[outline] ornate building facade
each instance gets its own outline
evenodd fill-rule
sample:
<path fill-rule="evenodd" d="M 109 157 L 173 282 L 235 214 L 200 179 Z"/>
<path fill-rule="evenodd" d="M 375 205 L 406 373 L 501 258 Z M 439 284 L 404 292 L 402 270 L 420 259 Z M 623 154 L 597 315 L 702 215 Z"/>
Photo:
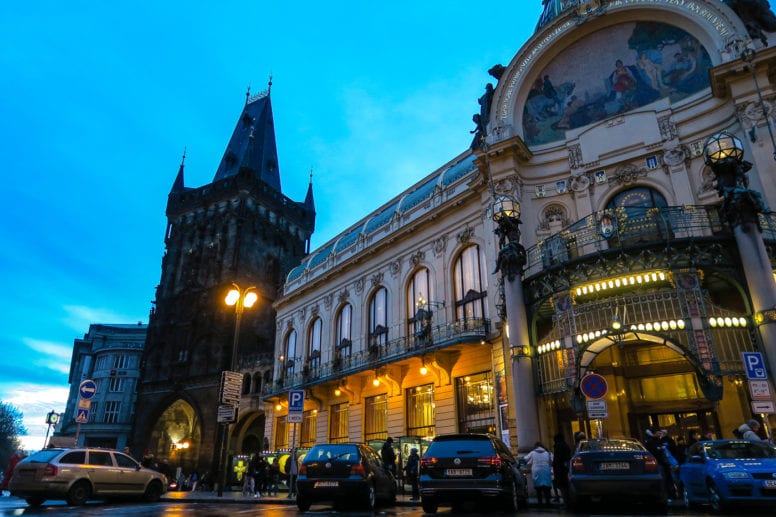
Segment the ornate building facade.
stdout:
<path fill-rule="evenodd" d="M 477 136 L 469 149 L 307 256 L 287 277 L 282 295 L 277 301 L 274 381 L 262 389 L 268 408 L 266 438 L 272 448 L 302 447 L 323 441 L 380 441 L 390 435 L 414 444 L 447 432 L 487 431 L 499 434 L 521 452 L 559 432 L 640 436 L 649 428 L 663 427 L 676 437 L 698 428 L 722 437 L 753 416 L 773 426 L 772 399 L 751 393 L 742 358 L 744 352 L 762 352 L 773 375 L 776 345 L 770 337 L 774 308 L 758 292 L 776 293 L 772 270 L 776 237 L 773 213 L 762 210 L 751 238 L 763 242 L 768 255 L 758 263 L 743 245 L 736 221 L 721 207 L 720 188 L 703 155 L 706 139 L 723 130 L 738 136 L 753 167 L 745 187 L 760 192 L 767 205 L 776 204 L 776 183 L 769 181 L 776 149 L 772 131 L 773 73 L 776 55 L 768 36 L 776 26 L 772 12 L 752 13 L 752 3 L 703 0 L 548 1 L 535 32 L 506 66 L 496 65 L 489 71 L 495 80 L 480 100 Z M 287 396 L 290 389 L 304 389 L 306 404 L 301 424 L 289 422 Z M 518 202 L 521 210 L 507 215 L 521 224 L 507 232 L 494 205 L 506 198 Z M 600 396 L 587 397 L 583 380 L 593 372 L 604 378 L 608 389 Z M 502 254 L 514 242 L 513 257 Z"/>

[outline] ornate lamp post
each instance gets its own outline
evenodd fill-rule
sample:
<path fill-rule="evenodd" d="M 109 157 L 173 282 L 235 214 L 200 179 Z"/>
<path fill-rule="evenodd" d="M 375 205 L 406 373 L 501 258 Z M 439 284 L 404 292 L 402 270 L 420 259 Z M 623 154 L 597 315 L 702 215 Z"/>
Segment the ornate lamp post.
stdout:
<path fill-rule="evenodd" d="M 505 308 L 511 354 L 516 423 L 518 442 L 518 452 L 528 452 L 539 438 L 539 424 L 536 403 L 533 363 L 533 358 L 530 352 L 530 342 L 522 281 L 523 268 L 526 264 L 526 251 L 520 243 L 520 204 L 515 200 L 506 196 L 501 196 L 495 200 L 493 207 L 493 218 L 496 225 L 495 233 L 498 237 L 499 248 L 496 272 L 502 272 L 504 283 Z"/>
<path fill-rule="evenodd" d="M 754 317 L 771 374 L 776 376 L 776 293 L 776 283 L 773 276 L 773 269 L 762 236 L 762 232 L 759 222 L 759 214 L 768 211 L 760 193 L 748 188 L 748 179 L 746 175 L 753 165 L 743 159 L 744 152 L 741 140 L 725 131 L 711 136 L 704 145 L 704 160 L 716 176 L 716 191 L 722 197 L 721 216 L 732 228 L 739 252 L 743 269 L 753 305 Z"/>
<path fill-rule="evenodd" d="M 227 294 L 225 298 L 225 305 L 235 307 L 235 323 L 231 357 L 230 358 L 230 370 L 235 371 L 237 363 L 237 355 L 242 315 L 245 308 L 251 308 L 258 299 L 258 295 L 255 291 L 255 287 L 250 287 L 242 289 L 236 284 L 232 283 L 233 287 Z M 228 437 L 228 422 L 222 425 L 221 447 L 220 451 L 219 464 L 220 481 L 218 485 L 218 497 L 223 496 L 223 488 L 229 478 L 226 469 Z"/>

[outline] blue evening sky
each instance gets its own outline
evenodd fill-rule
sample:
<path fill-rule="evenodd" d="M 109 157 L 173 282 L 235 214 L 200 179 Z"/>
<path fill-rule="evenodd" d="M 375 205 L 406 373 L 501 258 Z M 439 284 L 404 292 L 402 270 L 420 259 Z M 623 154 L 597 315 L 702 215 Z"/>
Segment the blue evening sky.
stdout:
<path fill-rule="evenodd" d="M 542 8 L 540 0 L 489 2 L 438 1 L 358 2 L 269 2 L 265 1 L 181 2 L 8 1 L 0 8 L 0 160 L 5 184 L 0 232 L 0 315 L 0 399 L 21 409 L 30 435 L 23 441 L 28 448 L 42 448 L 47 411 L 64 411 L 73 340 L 86 334 L 90 323 L 146 323 L 160 272 L 167 196 L 186 148 L 185 186 L 198 187 L 211 181 L 242 109 L 248 84 L 253 94 L 265 89 L 270 75 L 283 194 L 303 201 L 312 167 L 317 216 L 314 249 L 464 150 L 471 142 L 472 119 L 486 83 L 495 81 L 486 71 L 497 62 L 506 66 L 532 33 Z"/>

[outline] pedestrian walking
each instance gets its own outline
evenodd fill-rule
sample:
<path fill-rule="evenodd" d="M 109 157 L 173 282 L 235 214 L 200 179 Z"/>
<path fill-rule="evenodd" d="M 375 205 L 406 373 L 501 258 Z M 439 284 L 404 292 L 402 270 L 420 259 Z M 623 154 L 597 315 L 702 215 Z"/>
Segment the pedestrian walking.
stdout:
<path fill-rule="evenodd" d="M 393 447 L 393 443 L 394 441 L 392 437 L 388 437 L 384 443 L 381 450 L 381 457 L 384 465 L 392 474 L 396 475 L 395 464 L 396 460 L 396 456 Z"/>
<path fill-rule="evenodd" d="M 243 475 L 243 481 L 242 494 L 243 496 L 252 497 L 255 493 L 255 474 L 254 476 L 255 468 L 256 456 L 255 454 L 250 457 L 247 467 Z"/>
<path fill-rule="evenodd" d="M 756 420 L 753 419 L 739 426 L 738 430 L 741 434 L 741 439 L 759 442 L 765 442 L 768 440 L 764 440 L 759 436 L 758 432 L 760 429 L 760 423 Z"/>
<path fill-rule="evenodd" d="M 288 498 L 292 498 L 296 497 L 296 482 L 298 474 L 298 468 L 297 453 L 296 449 L 293 449 L 290 457 L 287 461 L 287 469 L 289 476 L 288 483 L 289 491 Z"/>
<path fill-rule="evenodd" d="M 569 470 L 569 464 L 572 454 L 570 446 L 566 442 L 562 433 L 557 433 L 554 438 L 553 457 L 552 465 L 553 473 L 553 486 L 556 492 L 554 500 L 558 501 L 558 491 L 563 499 L 564 503 L 568 501 L 568 492 L 569 482 L 568 478 Z"/>
<path fill-rule="evenodd" d="M 21 451 L 17 451 L 9 458 L 9 462 L 5 470 L 3 475 L 2 482 L 0 482 L 0 494 L 2 494 L 2 491 L 7 490 L 16 465 L 25 457 Z"/>
<path fill-rule="evenodd" d="M 535 487 L 539 506 L 544 506 L 545 501 L 548 506 L 550 501 L 552 482 L 552 469 L 553 455 L 542 446 L 541 442 L 536 442 L 535 447 L 531 452 L 526 455 L 527 466 L 530 468 L 533 482 Z"/>
<path fill-rule="evenodd" d="M 411 485 L 412 491 L 411 500 L 416 501 L 419 499 L 419 481 L 418 483 L 420 459 L 418 452 L 418 449 L 413 447 L 410 451 L 404 470 L 405 474 Z"/>

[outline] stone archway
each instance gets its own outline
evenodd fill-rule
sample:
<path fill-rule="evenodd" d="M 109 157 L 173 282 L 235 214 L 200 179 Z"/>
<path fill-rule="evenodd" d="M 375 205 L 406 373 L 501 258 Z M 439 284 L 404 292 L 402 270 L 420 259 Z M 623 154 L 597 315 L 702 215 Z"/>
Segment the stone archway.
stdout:
<path fill-rule="evenodd" d="M 201 440 L 201 425 L 199 417 L 195 409 L 186 401 L 178 399 L 167 407 L 162 413 L 153 427 L 150 438 L 149 447 L 156 457 L 158 462 L 163 466 L 167 466 L 172 474 L 180 466 L 185 474 L 196 470 L 200 452 Z"/>

